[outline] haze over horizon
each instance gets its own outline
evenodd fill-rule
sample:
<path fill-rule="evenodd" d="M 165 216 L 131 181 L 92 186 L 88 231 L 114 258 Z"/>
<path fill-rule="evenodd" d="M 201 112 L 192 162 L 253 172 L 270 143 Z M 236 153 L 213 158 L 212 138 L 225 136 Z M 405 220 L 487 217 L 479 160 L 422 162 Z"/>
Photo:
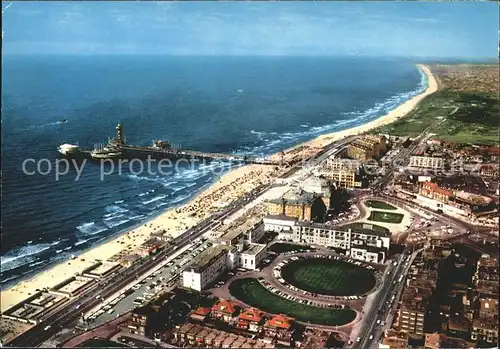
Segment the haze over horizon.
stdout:
<path fill-rule="evenodd" d="M 3 37 L 3 55 L 23 54 L 32 55 L 61 54 L 95 55 L 239 55 L 290 56 L 343 56 L 348 55 L 429 58 L 485 59 L 498 57 L 498 14 L 496 4 L 483 2 L 443 3 L 409 2 L 400 3 L 384 2 L 367 2 L 247 3 L 239 2 L 217 3 L 193 2 L 43 2 L 28 2 L 2 3 Z"/>

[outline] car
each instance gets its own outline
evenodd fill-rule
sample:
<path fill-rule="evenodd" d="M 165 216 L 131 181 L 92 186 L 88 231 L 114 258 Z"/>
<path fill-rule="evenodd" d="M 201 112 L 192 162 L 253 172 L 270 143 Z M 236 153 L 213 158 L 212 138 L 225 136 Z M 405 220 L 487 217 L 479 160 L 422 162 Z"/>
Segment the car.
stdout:
<path fill-rule="evenodd" d="M 370 335 L 369 338 L 371 341 L 373 339 L 373 335 Z"/>
<path fill-rule="evenodd" d="M 360 343 L 359 342 L 361 341 L 361 337 L 357 337 L 356 342 Z"/>

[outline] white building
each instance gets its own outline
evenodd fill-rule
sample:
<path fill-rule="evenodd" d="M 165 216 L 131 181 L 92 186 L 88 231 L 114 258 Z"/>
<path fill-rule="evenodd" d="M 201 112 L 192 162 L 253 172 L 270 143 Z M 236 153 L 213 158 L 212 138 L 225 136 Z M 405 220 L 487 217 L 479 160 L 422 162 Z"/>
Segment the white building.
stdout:
<path fill-rule="evenodd" d="M 239 265 L 243 268 L 253 270 L 257 269 L 257 268 L 260 263 L 265 257 L 267 253 L 267 245 L 263 244 L 250 244 L 246 249 L 239 253 Z"/>
<path fill-rule="evenodd" d="M 293 241 L 293 237 L 291 236 L 293 233 L 293 228 L 298 220 L 294 217 L 290 217 L 283 215 L 271 215 L 263 218 L 264 230 L 268 232 L 275 232 L 279 233 L 278 239 L 288 241 Z"/>
<path fill-rule="evenodd" d="M 366 261 L 381 263 L 385 261 L 390 244 L 391 236 L 390 232 L 382 232 L 373 230 L 371 224 L 366 224 L 361 228 L 354 231 L 350 229 L 344 230 L 338 230 L 332 227 L 322 224 L 286 219 L 282 216 L 266 216 L 264 219 L 264 226 L 267 231 L 279 232 L 279 239 L 288 241 L 332 247 L 338 249 L 344 250 L 346 254 L 354 258 Z"/>
<path fill-rule="evenodd" d="M 419 168 L 440 169 L 444 169 L 444 161 L 442 157 L 424 156 L 415 156 L 415 155 L 410 157 L 410 161 L 409 165 L 410 167 Z"/>
<path fill-rule="evenodd" d="M 183 271 L 183 286 L 194 290 L 201 291 L 208 285 L 214 281 L 227 269 L 228 265 L 227 258 L 228 252 L 231 248 L 225 245 L 217 245 L 206 250 L 196 257 L 194 263 Z"/>

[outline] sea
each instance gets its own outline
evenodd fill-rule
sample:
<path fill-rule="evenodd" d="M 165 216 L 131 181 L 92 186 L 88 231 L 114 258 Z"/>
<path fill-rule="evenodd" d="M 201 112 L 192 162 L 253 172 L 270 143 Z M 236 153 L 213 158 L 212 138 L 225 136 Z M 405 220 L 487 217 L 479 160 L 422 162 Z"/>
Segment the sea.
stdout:
<path fill-rule="evenodd" d="M 263 157 L 323 134 L 363 124 L 379 117 L 424 90 L 427 85 L 426 77 L 412 62 L 394 58 L 340 57 L 304 57 L 102 56 L 47 56 L 3 56 L 2 61 L 2 134 L 1 261 L 0 286 L 5 288 L 79 252 L 129 229 L 174 206 L 184 204 L 230 169 L 242 164 L 225 161 L 174 166 L 167 171 L 141 170 L 140 164 L 123 165 L 103 177 L 99 163 L 86 163 L 78 177 L 78 168 L 69 166 L 66 174 L 56 177 L 57 147 L 65 143 L 77 144 L 82 148 L 92 148 L 114 136 L 117 123 L 122 123 L 127 144 L 151 145 L 153 140 L 164 140 L 186 149 Z M 65 170 L 61 162 L 59 174 Z"/>

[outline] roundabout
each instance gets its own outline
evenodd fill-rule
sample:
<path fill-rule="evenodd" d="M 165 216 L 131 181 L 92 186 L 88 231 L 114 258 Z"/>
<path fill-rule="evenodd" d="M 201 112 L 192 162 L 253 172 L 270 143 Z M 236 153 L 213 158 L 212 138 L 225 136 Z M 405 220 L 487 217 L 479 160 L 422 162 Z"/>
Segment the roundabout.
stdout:
<path fill-rule="evenodd" d="M 376 280 L 373 271 L 358 265 L 341 260 L 321 258 L 302 258 L 290 262 L 281 268 L 281 276 L 285 282 L 300 289 L 311 293 L 332 296 L 351 296 L 367 294 L 376 284 Z"/>

